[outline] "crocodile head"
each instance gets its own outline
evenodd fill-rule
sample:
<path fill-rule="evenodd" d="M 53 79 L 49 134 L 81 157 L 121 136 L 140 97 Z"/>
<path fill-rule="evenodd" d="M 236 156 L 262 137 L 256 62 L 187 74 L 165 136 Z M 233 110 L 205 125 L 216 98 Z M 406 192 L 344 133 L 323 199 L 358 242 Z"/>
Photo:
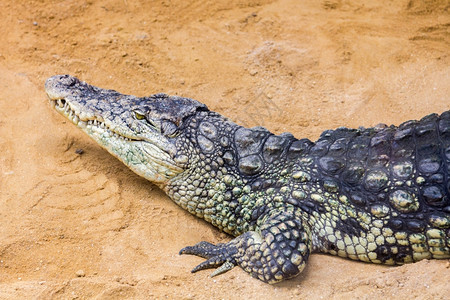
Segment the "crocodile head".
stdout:
<path fill-rule="evenodd" d="M 134 96 L 124 95 L 112 90 L 97 88 L 68 75 L 56 75 L 48 79 L 45 84 L 46 93 L 53 107 L 90 136 L 94 140 L 138 174 L 162 187 L 171 179 L 183 172 L 186 167 L 187 160 L 186 156 L 177 152 L 176 143 L 183 131 L 186 121 L 199 110 L 208 111 L 206 106 L 192 99 L 177 97 L 170 97 L 164 94 L 156 94 L 152 96 L 139 98 Z"/>

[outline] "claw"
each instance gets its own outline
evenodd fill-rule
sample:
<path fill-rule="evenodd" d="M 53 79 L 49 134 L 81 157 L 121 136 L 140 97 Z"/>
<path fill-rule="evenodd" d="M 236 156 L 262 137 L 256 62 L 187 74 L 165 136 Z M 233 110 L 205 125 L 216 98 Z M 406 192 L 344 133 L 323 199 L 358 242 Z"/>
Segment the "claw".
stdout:
<path fill-rule="evenodd" d="M 230 270 L 235 267 L 235 266 L 236 265 L 229 261 L 227 261 L 224 263 L 218 268 L 210 274 L 210 277 L 214 277 L 218 275 L 222 274 Z"/>
<path fill-rule="evenodd" d="M 179 254 L 181 255 L 186 254 L 191 255 L 195 255 L 204 258 L 208 259 L 217 256 L 222 248 L 223 244 L 219 244 L 215 245 L 211 243 L 203 241 L 202 241 L 193 246 L 188 246 L 180 250 Z"/>
<path fill-rule="evenodd" d="M 193 246 L 187 246 L 180 250 L 180 254 L 192 254 L 197 255 L 196 252 L 200 250 L 208 250 L 212 249 L 216 247 L 214 244 L 204 241 L 198 243 Z"/>
<path fill-rule="evenodd" d="M 237 265 L 234 258 L 233 259 L 233 254 L 236 253 L 236 249 L 228 244 L 220 243 L 216 245 L 208 242 L 202 241 L 193 246 L 189 246 L 184 248 L 180 250 L 179 255 L 186 254 L 195 255 L 207 259 L 207 260 L 201 263 L 194 268 L 191 272 L 194 273 L 201 270 L 213 268 L 218 268 L 209 276 L 213 277 L 226 272 L 230 270 Z"/>
<path fill-rule="evenodd" d="M 201 270 L 218 267 L 224 263 L 224 259 L 221 257 L 213 257 L 201 263 L 194 268 L 191 272 L 194 273 Z"/>

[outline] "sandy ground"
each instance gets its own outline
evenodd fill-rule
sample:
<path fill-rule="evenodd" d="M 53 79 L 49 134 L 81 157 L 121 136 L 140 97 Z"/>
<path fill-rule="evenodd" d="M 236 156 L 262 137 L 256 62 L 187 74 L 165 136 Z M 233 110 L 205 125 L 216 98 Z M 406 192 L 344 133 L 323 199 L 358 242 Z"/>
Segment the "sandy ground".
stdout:
<path fill-rule="evenodd" d="M 355 262 L 325 255 L 313 255 L 305 272 L 293 280 L 270 286 L 253 279 L 238 268 L 211 280 L 208 270 L 191 275 L 190 270 L 203 259 L 177 255 L 180 248 L 205 240 L 216 243 L 230 240 L 228 236 L 177 207 L 155 186 L 134 174 L 49 107 L 43 88 L 45 79 L 52 75 L 69 73 L 98 86 L 141 96 L 162 92 L 195 98 L 237 122 L 249 126 L 262 125 L 277 133 L 288 131 L 299 137 L 317 138 L 323 130 L 339 127 L 373 126 L 379 123 L 395 124 L 450 109 L 450 3 L 444 0 L 362 1 L 351 0 L 309 1 L 286 0 L 272 1 L 158 1 L 110 0 L 3 1 L 0 6 L 0 298 L 79 299 L 149 298 L 218 299 L 350 299 L 391 298 L 450 299 L 450 264 L 449 260 L 429 261 L 398 267 L 387 267 Z M 83 148 L 84 154 L 74 153 Z"/>

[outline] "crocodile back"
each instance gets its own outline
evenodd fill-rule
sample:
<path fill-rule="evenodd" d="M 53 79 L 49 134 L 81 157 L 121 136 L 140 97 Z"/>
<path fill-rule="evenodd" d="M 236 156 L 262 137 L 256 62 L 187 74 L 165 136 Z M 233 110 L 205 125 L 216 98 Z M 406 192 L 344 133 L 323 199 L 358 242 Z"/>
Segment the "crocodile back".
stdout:
<path fill-rule="evenodd" d="M 395 257 L 385 248 L 390 239 L 385 239 L 377 245 L 378 253 L 377 260 L 383 261 L 393 257 L 396 263 L 405 262 L 415 256 L 411 244 L 419 245 L 427 256 L 416 258 L 425 258 L 429 256 L 428 249 L 431 249 L 432 257 L 439 258 L 449 257 L 450 213 L 450 110 L 440 115 L 435 114 L 429 115 L 418 121 L 408 121 L 397 127 L 382 125 L 371 128 L 350 129 L 344 128 L 325 131 L 316 143 L 307 144 L 306 155 L 313 158 L 317 177 L 325 191 L 329 182 L 338 189 L 339 198 L 354 212 L 355 217 L 348 217 L 347 212 L 341 213 L 335 227 L 350 238 L 356 236 L 366 236 L 378 222 L 383 229 L 387 228 L 392 238 L 390 244 L 397 246 L 402 239 L 400 247 L 404 246 L 404 251 Z M 318 244 L 328 252 L 333 252 L 323 238 Z M 329 213 L 335 211 L 331 202 L 325 202 L 324 206 Z M 389 252 L 384 259 L 380 259 L 382 252 Z"/>

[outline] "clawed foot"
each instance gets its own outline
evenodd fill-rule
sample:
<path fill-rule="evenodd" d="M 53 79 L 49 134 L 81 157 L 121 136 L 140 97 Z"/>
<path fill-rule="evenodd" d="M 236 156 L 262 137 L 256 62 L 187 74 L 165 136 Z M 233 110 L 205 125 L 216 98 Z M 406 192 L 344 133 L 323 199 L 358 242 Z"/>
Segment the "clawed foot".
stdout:
<path fill-rule="evenodd" d="M 229 243 L 222 243 L 215 245 L 204 241 L 198 243 L 195 245 L 186 247 L 180 250 L 179 255 L 186 254 L 199 256 L 208 259 L 201 263 L 192 270 L 193 273 L 202 270 L 212 268 L 218 268 L 209 276 L 213 277 L 221 274 L 226 272 L 230 270 L 237 265 L 237 264 L 233 256 L 237 251 L 235 246 Z"/>
<path fill-rule="evenodd" d="M 196 255 L 205 258 L 206 260 L 194 268 L 192 272 L 210 268 L 217 268 L 211 275 L 211 277 L 221 274 L 231 269 L 237 265 L 252 276 L 259 279 L 264 282 L 272 284 L 295 276 L 302 271 L 305 266 L 311 250 L 311 242 L 310 229 L 303 223 L 301 218 L 294 215 L 289 211 L 273 211 L 264 221 L 258 231 L 248 231 L 228 242 L 215 245 L 207 242 L 201 242 L 193 246 L 186 247 L 181 250 L 179 254 L 187 254 Z"/>

